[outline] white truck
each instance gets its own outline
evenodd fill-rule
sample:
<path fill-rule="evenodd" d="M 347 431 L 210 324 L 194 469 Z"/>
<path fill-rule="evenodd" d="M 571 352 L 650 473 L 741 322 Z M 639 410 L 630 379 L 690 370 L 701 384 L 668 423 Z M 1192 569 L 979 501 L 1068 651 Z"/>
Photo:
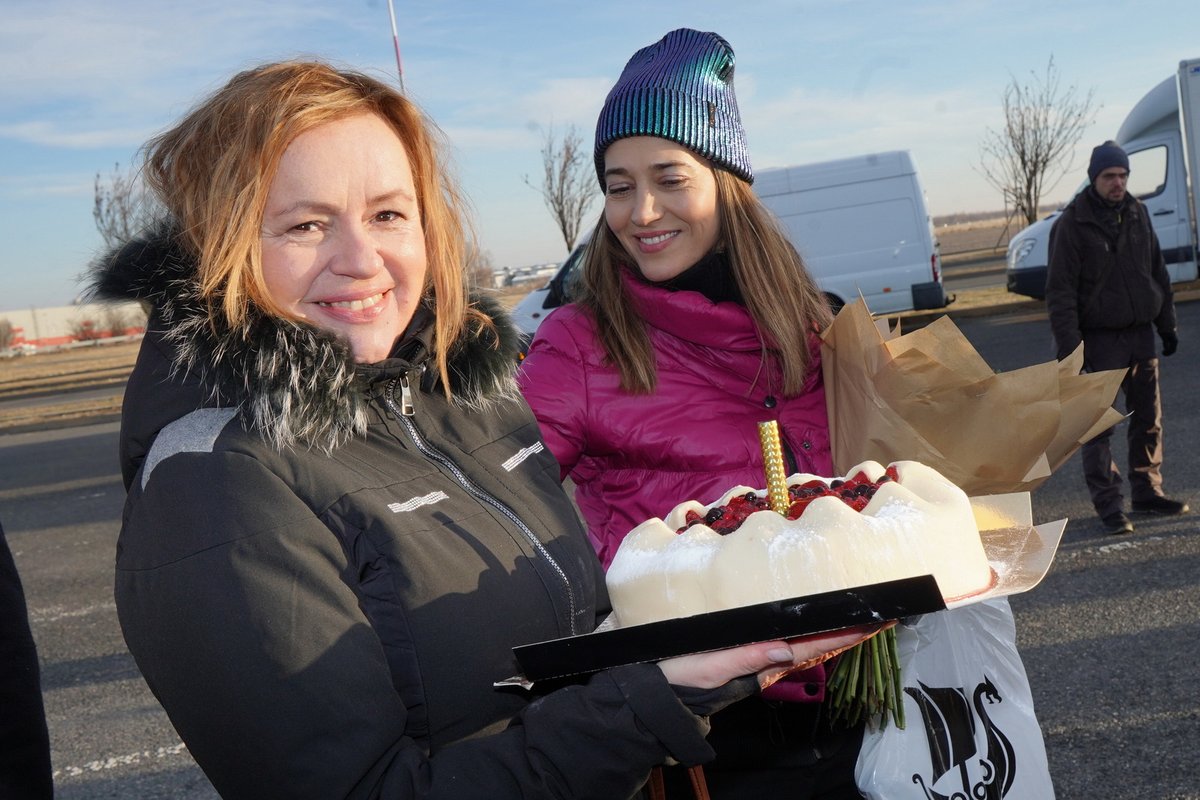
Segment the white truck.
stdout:
<path fill-rule="evenodd" d="M 753 188 L 762 201 L 778 218 L 818 284 L 835 309 L 862 296 L 872 313 L 882 314 L 913 309 L 936 309 L 948 305 L 942 278 L 939 249 L 920 180 L 909 152 L 891 151 L 757 172 Z M 531 293 L 514 308 L 515 321 L 530 337 L 546 313 L 569 300 L 569 277 L 580 259 L 581 249 L 577 247 L 546 286 Z"/>
<path fill-rule="evenodd" d="M 1148 209 L 1172 282 L 1190 281 L 1197 278 L 1197 211 L 1200 203 L 1200 120 L 1200 62 L 1199 58 L 1180 62 L 1177 72 L 1150 90 L 1129 112 L 1114 138 L 1130 157 L 1130 175 L 1127 190 L 1144 202 Z M 1044 300 L 1050 231 L 1061 210 L 1019 231 L 1010 241 L 1007 251 L 1006 277 L 1008 292 Z M 1085 180 L 1077 191 L 1083 190 L 1089 183 Z"/>

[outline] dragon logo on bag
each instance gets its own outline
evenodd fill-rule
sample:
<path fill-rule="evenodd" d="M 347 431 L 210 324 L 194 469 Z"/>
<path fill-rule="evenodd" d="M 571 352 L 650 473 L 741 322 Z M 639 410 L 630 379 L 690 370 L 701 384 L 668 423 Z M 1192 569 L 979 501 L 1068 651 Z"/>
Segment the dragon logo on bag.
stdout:
<path fill-rule="evenodd" d="M 912 774 L 912 781 L 920 786 L 927 800 L 1002 800 L 1012 787 L 1016 776 L 1016 752 L 1010 740 L 990 717 L 986 707 L 1003 701 L 992 681 L 985 674 L 983 682 L 977 685 L 969 701 L 965 688 L 946 687 L 932 688 L 918 681 L 919 688 L 905 687 L 904 691 L 916 701 L 923 717 L 933 773 L 927 778 L 919 773 Z M 977 729 L 981 731 L 987 751 L 982 753 Z"/>

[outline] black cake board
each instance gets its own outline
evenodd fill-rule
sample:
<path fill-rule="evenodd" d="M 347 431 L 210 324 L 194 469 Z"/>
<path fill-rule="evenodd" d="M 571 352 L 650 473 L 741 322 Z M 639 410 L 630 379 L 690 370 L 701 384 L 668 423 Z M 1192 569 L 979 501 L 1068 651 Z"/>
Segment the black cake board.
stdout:
<path fill-rule="evenodd" d="M 942 610 L 947 606 L 932 574 L 869 585 L 622 628 L 599 629 L 595 632 L 515 647 L 513 651 L 528 682 L 589 673 L 626 664 L 655 661 L 676 656 L 777 639 L 792 639 L 851 627 L 894 620 Z"/>

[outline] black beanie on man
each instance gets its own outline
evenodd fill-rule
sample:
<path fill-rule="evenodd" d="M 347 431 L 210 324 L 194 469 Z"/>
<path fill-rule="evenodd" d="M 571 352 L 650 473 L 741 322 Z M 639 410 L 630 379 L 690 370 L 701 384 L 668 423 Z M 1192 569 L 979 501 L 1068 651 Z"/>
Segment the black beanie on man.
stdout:
<path fill-rule="evenodd" d="M 1129 159 L 1124 150 L 1114 141 L 1109 140 L 1093 149 L 1087 173 L 1090 181 L 1094 184 L 1096 177 L 1106 169 L 1113 167 L 1123 167 L 1127 172 L 1129 168 Z"/>

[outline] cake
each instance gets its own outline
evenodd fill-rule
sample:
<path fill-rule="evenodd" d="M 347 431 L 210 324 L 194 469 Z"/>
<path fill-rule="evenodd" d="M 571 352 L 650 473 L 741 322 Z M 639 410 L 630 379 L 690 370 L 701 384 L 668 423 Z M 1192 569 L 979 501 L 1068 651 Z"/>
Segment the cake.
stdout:
<path fill-rule="evenodd" d="M 771 510 L 766 491 L 737 486 L 709 507 L 692 500 L 675 507 L 665 519 L 649 519 L 630 532 L 619 546 L 607 574 L 607 585 L 617 620 L 622 627 L 929 574 L 933 574 L 945 599 L 964 597 L 986 589 L 993 581 L 968 496 L 934 469 L 914 461 L 899 461 L 885 467 L 870 460 L 852 469 L 846 478 L 827 478 L 798 473 L 787 478 L 790 507 L 786 516 Z"/>

